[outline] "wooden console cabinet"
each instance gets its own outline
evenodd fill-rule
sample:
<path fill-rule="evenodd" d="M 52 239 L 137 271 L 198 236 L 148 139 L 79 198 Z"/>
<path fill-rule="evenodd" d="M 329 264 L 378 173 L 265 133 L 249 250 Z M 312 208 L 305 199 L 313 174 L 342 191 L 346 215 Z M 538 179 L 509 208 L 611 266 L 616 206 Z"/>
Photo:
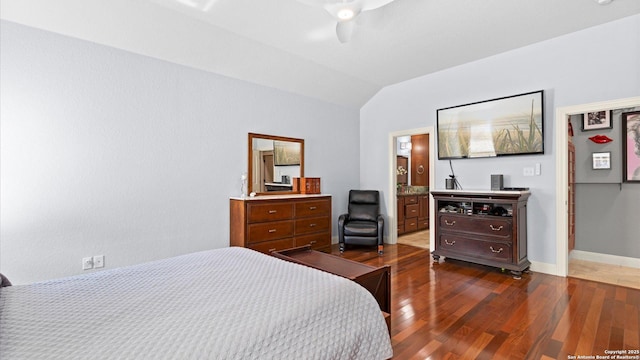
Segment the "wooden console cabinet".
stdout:
<path fill-rule="evenodd" d="M 527 200 L 530 195 L 530 191 L 489 191 L 441 190 L 431 192 L 434 198 L 437 215 L 435 231 L 435 250 L 431 253 L 436 261 L 442 256 L 510 270 L 513 275 L 519 278 L 520 274 L 531 266 L 527 256 Z"/>
<path fill-rule="evenodd" d="M 307 245 L 316 250 L 329 251 L 331 244 L 331 195 L 266 195 L 247 198 L 230 198 L 230 245 L 250 248 L 265 253 Z"/>

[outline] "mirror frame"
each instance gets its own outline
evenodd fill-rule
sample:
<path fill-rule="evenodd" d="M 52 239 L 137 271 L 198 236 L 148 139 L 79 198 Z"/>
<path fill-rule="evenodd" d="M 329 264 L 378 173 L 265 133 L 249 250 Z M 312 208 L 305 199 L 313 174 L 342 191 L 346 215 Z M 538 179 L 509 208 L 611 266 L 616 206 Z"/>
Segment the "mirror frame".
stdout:
<path fill-rule="evenodd" d="M 248 183 L 247 186 L 250 194 L 252 192 L 253 176 L 253 139 L 262 139 L 283 141 L 300 143 L 300 177 L 304 177 L 304 139 L 286 137 L 253 133 L 248 133 L 248 166 L 247 179 Z M 258 195 L 292 194 L 299 193 L 299 191 L 290 190 L 292 191 L 280 191 L 258 192 L 254 192 Z"/>

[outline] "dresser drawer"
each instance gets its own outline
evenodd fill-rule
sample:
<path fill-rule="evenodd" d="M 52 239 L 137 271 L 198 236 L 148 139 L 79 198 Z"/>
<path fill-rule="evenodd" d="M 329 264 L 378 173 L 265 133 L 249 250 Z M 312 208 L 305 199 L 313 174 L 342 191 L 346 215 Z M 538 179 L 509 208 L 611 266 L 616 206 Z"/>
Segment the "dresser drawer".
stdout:
<path fill-rule="evenodd" d="M 331 236 L 327 233 L 323 233 L 321 234 L 316 234 L 297 237 L 294 238 L 294 243 L 295 247 L 305 246 L 306 245 L 310 245 L 314 249 L 319 249 L 329 247 L 331 244 Z"/>
<path fill-rule="evenodd" d="M 268 204 L 247 204 L 247 220 L 249 223 L 264 222 L 269 221 L 291 219 L 293 216 L 293 205 L 290 203 L 272 203 Z"/>
<path fill-rule="evenodd" d="M 293 238 L 283 239 L 263 242 L 256 244 L 251 244 L 246 247 L 260 252 L 267 253 L 267 254 L 273 251 L 275 251 L 293 248 L 293 244 L 294 242 Z"/>
<path fill-rule="evenodd" d="M 414 204 L 418 204 L 418 197 L 416 196 L 404 196 L 404 204 L 407 205 Z"/>
<path fill-rule="evenodd" d="M 406 205 L 405 208 L 405 218 L 417 218 L 419 214 L 419 205 L 417 204 L 414 204 L 410 205 Z"/>
<path fill-rule="evenodd" d="M 418 229 L 421 230 L 428 229 L 429 227 L 429 219 L 419 219 L 418 222 Z"/>
<path fill-rule="evenodd" d="M 318 200 L 320 201 L 309 201 L 299 202 L 295 204 L 295 214 L 296 218 L 308 217 L 312 217 L 326 215 L 330 215 L 330 202 L 328 201 Z"/>
<path fill-rule="evenodd" d="M 439 224 L 443 232 L 444 231 L 457 231 L 506 238 L 510 237 L 512 233 L 512 222 L 510 218 L 494 217 L 488 217 L 444 215 L 439 215 Z"/>
<path fill-rule="evenodd" d="M 291 221 L 281 221 L 265 223 L 252 224 L 248 226 L 248 236 L 247 243 L 252 244 L 265 241 L 289 237 L 292 237 L 294 232 L 294 223 Z"/>
<path fill-rule="evenodd" d="M 295 220 L 295 234 L 298 235 L 315 233 L 322 232 L 326 232 L 329 230 L 330 222 L 330 218 L 326 216 L 323 217 L 307 218 Z"/>
<path fill-rule="evenodd" d="M 414 219 L 409 219 L 405 220 L 404 225 L 404 232 L 409 232 L 416 231 L 418 228 L 418 222 L 417 218 L 412 218 Z"/>
<path fill-rule="evenodd" d="M 444 252 L 450 253 L 449 252 L 495 261 L 508 262 L 512 262 L 512 249 L 510 243 L 488 241 L 480 240 L 457 236 L 449 233 L 446 233 L 439 236 L 437 247 Z"/>

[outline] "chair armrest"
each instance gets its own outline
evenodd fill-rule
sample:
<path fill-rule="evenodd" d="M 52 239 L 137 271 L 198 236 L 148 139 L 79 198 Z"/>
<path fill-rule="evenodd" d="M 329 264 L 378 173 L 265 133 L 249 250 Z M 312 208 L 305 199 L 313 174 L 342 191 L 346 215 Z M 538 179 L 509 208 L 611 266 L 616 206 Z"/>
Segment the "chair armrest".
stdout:
<path fill-rule="evenodd" d="M 345 214 L 341 214 L 338 219 L 338 227 L 341 228 L 342 228 L 345 222 L 349 220 L 349 214 L 347 213 Z"/>
<path fill-rule="evenodd" d="M 381 214 L 380 213 L 377 217 L 377 221 L 378 225 L 377 224 L 378 232 L 378 245 L 383 245 L 384 241 L 384 216 Z"/>
<path fill-rule="evenodd" d="M 348 213 L 346 214 L 341 214 L 338 219 L 338 233 L 339 243 L 344 243 L 344 226 L 345 222 L 349 220 L 349 215 Z"/>

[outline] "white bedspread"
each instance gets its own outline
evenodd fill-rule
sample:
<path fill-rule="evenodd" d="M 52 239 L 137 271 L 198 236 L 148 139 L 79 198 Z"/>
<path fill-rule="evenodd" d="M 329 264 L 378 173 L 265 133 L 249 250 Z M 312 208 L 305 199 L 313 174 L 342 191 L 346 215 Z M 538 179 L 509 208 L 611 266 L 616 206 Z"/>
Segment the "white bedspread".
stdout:
<path fill-rule="evenodd" d="M 346 279 L 242 248 L 233 247 L 196 253 L 144 264 L 28 285 L 13 286 L 0 289 L 0 359 L 251 359 L 384 359 L 393 356 L 386 325 L 373 296 L 360 286 Z"/>

